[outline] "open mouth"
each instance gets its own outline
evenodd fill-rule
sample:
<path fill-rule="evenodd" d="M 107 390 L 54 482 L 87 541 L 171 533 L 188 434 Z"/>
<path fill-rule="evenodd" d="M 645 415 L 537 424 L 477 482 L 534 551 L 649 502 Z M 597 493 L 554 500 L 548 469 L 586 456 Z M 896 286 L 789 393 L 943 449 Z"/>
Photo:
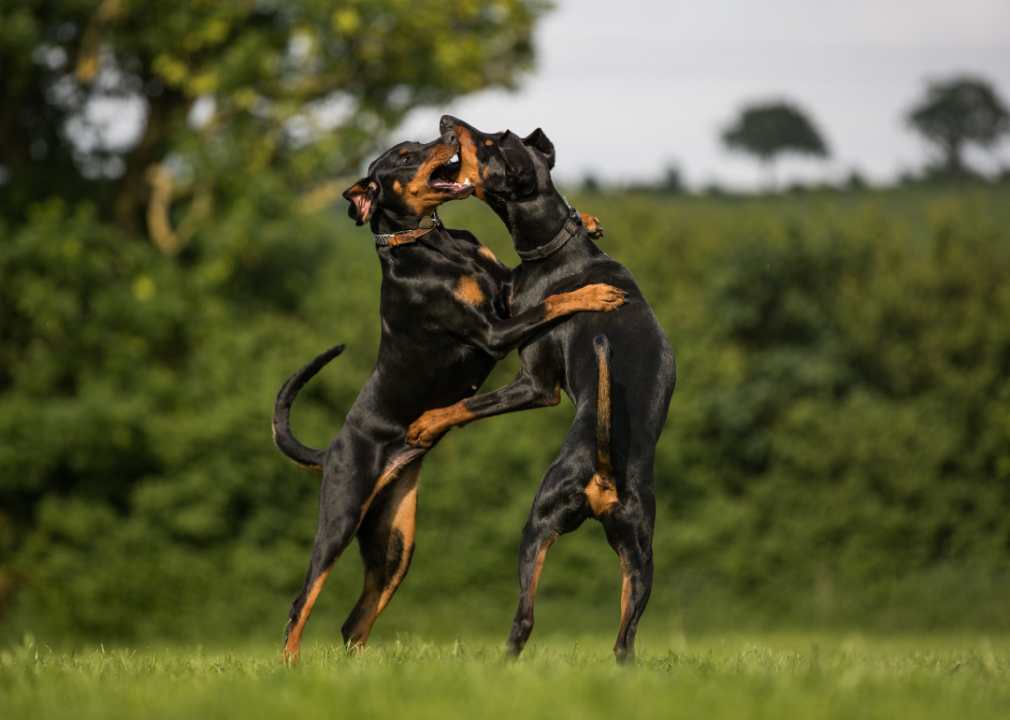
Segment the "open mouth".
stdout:
<path fill-rule="evenodd" d="M 429 185 L 438 190 L 449 192 L 455 195 L 471 191 L 474 187 L 468 178 L 460 179 L 461 161 L 458 151 L 445 163 L 435 168 L 429 178 Z"/>

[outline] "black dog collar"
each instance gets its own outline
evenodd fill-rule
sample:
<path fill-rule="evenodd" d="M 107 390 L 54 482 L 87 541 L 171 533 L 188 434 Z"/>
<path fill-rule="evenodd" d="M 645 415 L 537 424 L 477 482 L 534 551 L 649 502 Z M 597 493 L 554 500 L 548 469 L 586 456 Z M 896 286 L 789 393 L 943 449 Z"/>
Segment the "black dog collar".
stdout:
<path fill-rule="evenodd" d="M 544 259 L 561 249 L 575 234 L 582 223 L 580 214 L 574 207 L 570 207 L 571 214 L 561 231 L 548 243 L 533 250 L 525 251 L 516 250 L 517 255 L 524 261 L 534 261 Z"/>
<path fill-rule="evenodd" d="M 372 234 L 375 241 L 376 247 L 386 247 L 395 246 L 412 243 L 424 235 L 433 230 L 442 227 L 442 223 L 438 217 L 437 212 L 433 212 L 431 216 L 422 217 L 418 229 L 386 234 Z"/>

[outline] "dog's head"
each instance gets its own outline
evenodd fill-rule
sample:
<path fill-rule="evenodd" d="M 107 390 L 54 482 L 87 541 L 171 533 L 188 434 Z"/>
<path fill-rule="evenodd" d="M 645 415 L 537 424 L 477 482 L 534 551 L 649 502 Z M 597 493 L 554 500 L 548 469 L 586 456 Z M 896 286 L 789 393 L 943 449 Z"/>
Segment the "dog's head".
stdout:
<path fill-rule="evenodd" d="M 475 186 L 476 196 L 494 207 L 496 203 L 517 200 L 551 187 L 550 170 L 554 167 L 555 153 L 553 144 L 539 128 L 526 137 L 521 138 L 510 131 L 486 134 L 457 118 L 446 115 L 441 118 L 440 129 L 443 134 L 451 134 L 459 140 L 461 166 L 459 176 Z"/>
<path fill-rule="evenodd" d="M 440 131 L 446 136 L 450 136 L 459 141 L 460 168 L 457 176 L 463 184 L 474 185 L 474 194 L 501 214 L 506 204 L 529 196 L 536 192 L 545 193 L 553 190 L 550 172 L 555 165 L 555 149 L 553 144 L 539 127 L 524 139 L 509 131 L 486 134 L 457 118 L 445 114 L 440 120 Z M 598 219 L 582 213 L 581 221 L 593 239 L 603 236 L 603 228 Z"/>
<path fill-rule="evenodd" d="M 380 208 L 400 218 L 421 217 L 431 214 L 438 206 L 447 201 L 466 197 L 475 190 L 474 186 L 458 182 L 461 163 L 456 157 L 460 147 L 459 139 L 454 133 L 444 133 L 439 139 L 430 143 L 406 142 L 398 144 L 376 159 L 368 168 L 368 174 L 345 191 L 342 196 L 350 202 L 348 214 L 358 225 L 367 224 Z"/>

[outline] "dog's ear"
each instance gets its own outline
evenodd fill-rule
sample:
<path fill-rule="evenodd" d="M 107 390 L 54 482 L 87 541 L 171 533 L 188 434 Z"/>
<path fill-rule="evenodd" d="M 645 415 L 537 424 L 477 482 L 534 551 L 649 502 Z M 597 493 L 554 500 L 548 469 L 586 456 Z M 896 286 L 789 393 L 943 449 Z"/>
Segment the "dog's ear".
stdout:
<path fill-rule="evenodd" d="M 555 149 L 553 143 L 549 140 L 544 132 L 539 127 L 530 134 L 530 135 L 523 139 L 523 143 L 527 146 L 535 148 L 541 152 L 545 157 L 549 169 L 553 169 L 555 162 Z"/>
<path fill-rule="evenodd" d="M 360 180 L 343 193 L 343 197 L 349 201 L 348 215 L 360 226 L 370 221 L 378 198 L 381 192 L 380 184 L 367 177 Z"/>
<path fill-rule="evenodd" d="M 536 169 L 522 140 L 516 135 L 507 129 L 499 139 L 498 146 L 506 165 L 506 174 L 508 175 L 510 188 L 517 198 L 532 193 L 536 186 Z"/>

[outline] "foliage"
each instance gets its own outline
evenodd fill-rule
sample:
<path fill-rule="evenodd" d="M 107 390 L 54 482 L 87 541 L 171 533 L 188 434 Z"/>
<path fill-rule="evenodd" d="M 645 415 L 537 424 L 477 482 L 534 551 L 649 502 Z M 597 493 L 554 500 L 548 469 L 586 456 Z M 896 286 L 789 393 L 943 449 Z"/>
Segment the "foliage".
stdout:
<path fill-rule="evenodd" d="M 823 139 L 812 123 L 800 109 L 788 103 L 774 102 L 744 108 L 735 122 L 722 133 L 722 140 L 730 150 L 738 150 L 757 157 L 762 163 L 769 164 L 778 156 L 785 153 L 796 153 L 824 157 L 828 156 L 828 149 Z"/>
<path fill-rule="evenodd" d="M 958 77 L 943 81 L 934 82 L 928 86 L 926 98 L 908 113 L 907 120 L 910 126 L 939 148 L 944 156 L 944 172 L 950 176 L 964 175 L 963 153 L 965 145 L 977 144 L 983 147 L 991 147 L 1004 135 L 1010 131 L 1010 114 L 990 83 L 980 78 Z"/>
<path fill-rule="evenodd" d="M 253 652 L 115 650 L 105 647 L 63 654 L 29 641 L 0 653 L 0 711 L 7 717 L 102 719 L 204 717 L 226 718 L 331 717 L 335 708 L 356 718 L 416 717 L 545 718 L 664 717 L 676 711 L 698 719 L 858 718 L 1003 718 L 1010 709 L 1010 661 L 1005 638 L 949 638 L 932 636 L 894 639 L 808 635 L 743 637 L 679 637 L 673 650 L 667 638 L 630 668 L 617 668 L 602 637 L 531 646 L 516 664 L 498 663 L 499 647 L 462 641 L 440 646 L 408 639 L 372 649 L 353 659 L 341 648 L 324 646 L 308 652 L 298 671 L 283 666 L 272 651 L 259 647 Z"/>
<path fill-rule="evenodd" d="M 168 252 L 177 252 L 213 206 L 226 206 L 245 194 L 248 177 L 276 174 L 273 190 L 278 206 L 292 205 L 292 192 L 305 192 L 336 173 L 351 171 L 413 107 L 438 103 L 490 86 L 511 87 L 532 62 L 531 30 L 544 6 L 522 0 L 291 0 L 271 2 L 181 0 L 170 4 L 145 0 L 0 0 L 0 162 L 9 176 L 0 210 L 19 221 L 31 203 L 56 195 L 73 202 L 87 198 L 125 233 L 140 234 L 145 227 Z M 175 234 L 169 226 L 182 220 L 186 208 L 191 220 Z M 170 218 L 166 205 L 182 203 Z"/>
<path fill-rule="evenodd" d="M 608 227 L 602 246 L 633 270 L 678 353 L 679 383 L 657 457 L 657 585 L 642 627 L 804 624 L 1004 628 L 1010 625 L 1004 598 L 1010 586 L 1010 303 L 1006 187 L 954 192 L 921 189 L 855 196 L 815 194 L 758 202 L 645 195 L 569 197 Z M 167 259 L 149 245 L 127 243 L 87 207 L 53 203 L 36 206 L 25 225 L 0 227 L 0 628 L 9 635 L 32 627 L 63 637 L 280 637 L 286 608 L 302 582 L 315 526 L 318 475 L 290 465 L 271 444 L 268 425 L 274 395 L 286 377 L 325 347 L 346 341 L 348 350 L 304 390 L 294 408 L 295 432 L 318 448 L 331 439 L 374 363 L 378 339 L 379 272 L 369 237 L 340 214 L 264 220 L 261 208 L 237 202 L 198 251 Z M 412 572 L 377 627 L 378 636 L 398 628 L 435 633 L 507 631 L 515 595 L 515 548 L 536 484 L 562 443 L 573 413 L 565 402 L 557 408 L 496 418 L 453 431 L 426 460 Z M 552 548 L 538 591 L 538 630 L 614 625 L 620 584 L 619 567 L 597 524 L 590 523 Z M 360 588 L 360 566 L 351 552 L 337 564 L 313 616 L 309 637 L 334 637 Z M 474 200 L 443 208 L 448 225 L 473 229 L 505 260 L 513 256 L 498 218 Z M 497 368 L 487 387 L 506 383 L 517 370 L 514 354 Z"/>

